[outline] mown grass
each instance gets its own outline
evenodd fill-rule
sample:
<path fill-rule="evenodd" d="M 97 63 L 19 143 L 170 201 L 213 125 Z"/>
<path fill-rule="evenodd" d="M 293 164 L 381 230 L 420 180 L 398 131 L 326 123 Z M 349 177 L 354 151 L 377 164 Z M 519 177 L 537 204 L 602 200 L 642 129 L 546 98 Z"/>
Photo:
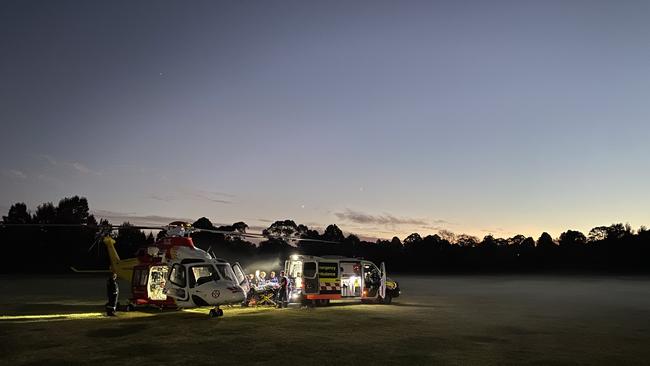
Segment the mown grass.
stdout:
<path fill-rule="evenodd" d="M 226 308 L 224 318 L 212 319 L 207 316 L 207 310 L 121 313 L 118 318 L 97 317 L 86 319 L 35 321 L 0 321 L 0 363 L 10 365 L 79 365 L 160 364 L 211 365 L 217 364 L 299 365 L 397 364 L 420 365 L 647 365 L 650 358 L 650 313 L 647 281 L 602 284 L 593 291 L 584 291 L 584 283 L 566 279 L 547 283 L 541 294 L 541 279 L 516 281 L 465 277 L 452 279 L 406 279 L 401 282 L 406 294 L 393 305 L 338 304 L 324 308 Z M 79 309 L 98 311 L 85 303 Z M 537 291 L 524 290 L 532 285 Z M 27 307 L 30 314 L 36 309 Z M 573 296 L 581 288 L 584 292 Z"/>

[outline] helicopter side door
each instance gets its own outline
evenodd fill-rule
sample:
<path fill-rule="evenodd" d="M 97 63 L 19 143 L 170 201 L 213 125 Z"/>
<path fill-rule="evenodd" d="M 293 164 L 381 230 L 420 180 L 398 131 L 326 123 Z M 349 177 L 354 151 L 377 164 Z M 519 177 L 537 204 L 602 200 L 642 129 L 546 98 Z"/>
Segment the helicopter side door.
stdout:
<path fill-rule="evenodd" d="M 215 282 L 220 281 L 221 277 L 212 263 L 197 263 L 190 266 L 188 270 L 188 277 L 189 296 L 192 302 L 197 306 L 206 306 L 215 304 L 221 301 L 220 297 L 222 297 L 222 289 Z"/>
<path fill-rule="evenodd" d="M 231 266 L 235 275 L 237 282 L 239 285 L 243 290 L 245 294 L 248 294 L 250 290 L 251 286 L 248 278 L 242 268 L 240 264 L 236 262 Z"/>
<path fill-rule="evenodd" d="M 188 283 L 187 278 L 187 270 L 185 266 L 177 263 L 172 265 L 168 280 L 165 285 L 164 291 L 166 295 L 179 301 L 188 301 L 189 299 Z"/>

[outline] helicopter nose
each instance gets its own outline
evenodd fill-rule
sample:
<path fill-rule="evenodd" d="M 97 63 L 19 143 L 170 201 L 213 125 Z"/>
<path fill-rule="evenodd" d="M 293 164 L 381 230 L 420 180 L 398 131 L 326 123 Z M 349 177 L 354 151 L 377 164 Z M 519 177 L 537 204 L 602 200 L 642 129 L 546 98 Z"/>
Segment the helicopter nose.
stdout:
<path fill-rule="evenodd" d="M 236 302 L 242 302 L 246 299 L 246 295 L 242 287 L 237 284 L 233 283 L 232 285 L 228 286 L 228 288 L 231 292 L 233 301 Z"/>

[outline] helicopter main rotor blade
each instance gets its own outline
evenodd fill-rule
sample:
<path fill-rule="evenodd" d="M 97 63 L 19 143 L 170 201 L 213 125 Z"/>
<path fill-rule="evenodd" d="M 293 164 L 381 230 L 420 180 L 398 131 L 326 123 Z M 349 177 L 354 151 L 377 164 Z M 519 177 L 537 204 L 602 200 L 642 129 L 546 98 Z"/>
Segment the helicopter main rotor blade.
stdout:
<path fill-rule="evenodd" d="M 0 222 L 0 227 L 35 227 L 46 228 L 50 227 L 55 228 L 81 228 L 96 229 L 102 231 L 113 231 L 123 229 L 150 230 L 168 231 L 170 229 L 182 227 L 190 233 L 205 232 L 230 236 L 234 236 L 246 238 L 263 239 L 272 239 L 288 241 L 294 241 L 315 242 L 336 244 L 340 244 L 340 242 L 318 239 L 291 237 L 258 233 L 244 233 L 237 231 L 231 231 L 207 229 L 196 228 L 189 226 L 174 225 L 158 226 L 124 225 L 98 225 L 76 224 L 37 224 L 33 223 L 19 224 L 9 224 Z M 96 244 L 96 243 L 91 246 L 91 250 Z"/>
<path fill-rule="evenodd" d="M 41 227 L 46 228 L 50 227 L 73 228 L 79 228 L 102 229 L 110 229 L 115 230 L 127 228 L 133 229 L 150 230 L 166 230 L 170 227 L 166 226 L 150 226 L 128 225 L 98 225 L 76 224 L 47 224 L 29 223 L 21 224 L 1 223 L 0 221 L 0 227 Z"/>
<path fill-rule="evenodd" d="M 221 234 L 229 236 L 234 236 L 251 238 L 262 239 L 274 239 L 288 241 L 299 241 L 318 242 L 327 243 L 338 244 L 339 242 L 317 239 L 300 238 L 294 237 L 290 237 L 275 235 L 262 234 L 254 233 L 244 233 L 236 231 L 229 231 L 206 229 L 200 229 L 194 228 L 194 232 L 208 232 L 217 234 Z"/>

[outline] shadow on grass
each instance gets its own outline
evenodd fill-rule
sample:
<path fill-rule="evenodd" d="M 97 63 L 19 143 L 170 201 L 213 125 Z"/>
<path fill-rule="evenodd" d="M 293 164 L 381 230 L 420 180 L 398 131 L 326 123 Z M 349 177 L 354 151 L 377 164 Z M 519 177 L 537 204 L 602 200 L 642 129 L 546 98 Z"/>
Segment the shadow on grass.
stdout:
<path fill-rule="evenodd" d="M 70 314 L 79 313 L 100 312 L 105 311 L 104 305 L 93 305 L 83 304 L 75 305 L 51 303 L 39 303 L 37 304 L 19 304 L 8 307 L 4 309 L 1 315 L 12 315 L 10 316 L 27 315 L 54 314 Z"/>
<path fill-rule="evenodd" d="M 333 302 L 324 307 L 335 307 L 358 306 L 366 305 L 371 306 L 376 306 L 381 308 L 400 307 L 426 308 L 437 308 L 442 307 L 437 305 L 429 304 L 407 303 L 395 302 L 389 305 L 376 303 L 370 303 L 366 304 L 357 302 Z"/>
<path fill-rule="evenodd" d="M 141 323 L 136 324 L 124 324 L 117 327 L 103 328 L 92 330 L 87 332 L 86 336 L 93 338 L 113 338 L 122 337 L 130 335 L 141 332 L 147 329 L 148 325 Z"/>

